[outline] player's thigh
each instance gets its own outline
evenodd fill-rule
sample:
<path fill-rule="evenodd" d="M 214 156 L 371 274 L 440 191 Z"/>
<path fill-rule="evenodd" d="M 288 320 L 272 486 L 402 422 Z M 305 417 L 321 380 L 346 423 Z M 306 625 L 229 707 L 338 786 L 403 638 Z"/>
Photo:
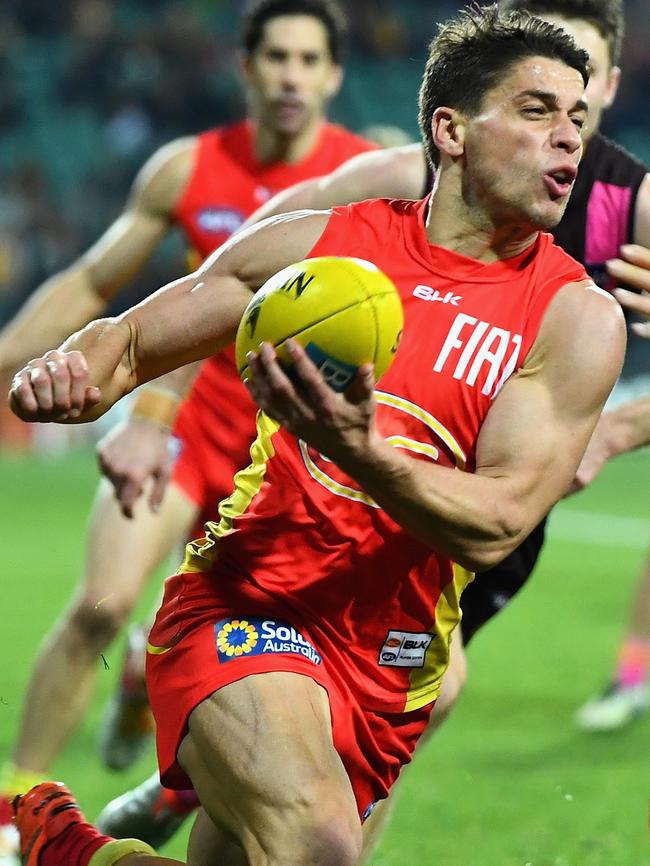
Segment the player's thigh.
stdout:
<path fill-rule="evenodd" d="M 178 542 L 184 540 L 198 513 L 198 508 L 176 484 L 169 485 L 158 513 L 153 513 L 144 498 L 140 498 L 133 518 L 124 518 L 109 482 L 102 480 L 97 491 L 92 510 L 87 539 L 85 568 L 82 580 L 87 593 L 101 594 L 108 587 L 110 592 L 122 595 L 137 597 L 152 570 L 160 565 Z"/>
<path fill-rule="evenodd" d="M 221 688 L 196 708 L 190 716 L 188 733 L 178 751 L 178 761 L 190 777 L 206 811 L 218 826 L 225 827 L 250 851 L 269 845 L 273 846 L 300 834 L 311 822 L 338 827 L 351 838 L 359 834 L 359 820 L 351 785 L 340 758 L 333 745 L 329 704 L 326 691 L 308 677 L 293 673 L 272 672 L 249 676 Z"/>

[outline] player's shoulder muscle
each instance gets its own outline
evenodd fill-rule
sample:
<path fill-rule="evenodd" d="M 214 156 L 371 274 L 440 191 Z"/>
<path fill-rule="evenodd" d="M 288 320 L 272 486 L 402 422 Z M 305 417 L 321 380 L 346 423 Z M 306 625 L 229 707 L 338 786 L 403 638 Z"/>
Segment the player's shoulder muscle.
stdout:
<path fill-rule="evenodd" d="M 183 191 L 190 179 L 195 160 L 198 138 L 195 136 L 176 139 L 164 145 L 155 152 L 140 169 L 133 185 L 129 203 L 132 208 L 145 212 L 153 216 L 170 217 Z"/>
<path fill-rule="evenodd" d="M 598 287 L 589 279 L 566 283 L 555 295 L 544 314 L 536 340 L 522 368 L 523 375 L 538 375 L 549 382 L 553 388 L 571 391 L 575 396 L 577 410 L 582 401 L 582 395 L 590 392 L 596 401 L 610 391 L 622 364 L 626 344 L 625 323 L 620 306 L 611 295 Z"/>

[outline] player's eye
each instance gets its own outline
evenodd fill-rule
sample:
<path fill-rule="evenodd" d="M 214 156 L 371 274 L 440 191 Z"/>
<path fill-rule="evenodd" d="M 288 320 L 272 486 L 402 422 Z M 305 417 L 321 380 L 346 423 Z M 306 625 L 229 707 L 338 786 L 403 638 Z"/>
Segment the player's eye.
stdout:
<path fill-rule="evenodd" d="M 319 56 L 315 53 L 307 53 L 303 55 L 303 63 L 307 66 L 315 66 L 319 60 Z"/>
<path fill-rule="evenodd" d="M 536 106 L 527 106 L 523 108 L 523 113 L 528 116 L 535 117 L 540 117 L 546 115 L 546 108 L 540 104 Z"/>

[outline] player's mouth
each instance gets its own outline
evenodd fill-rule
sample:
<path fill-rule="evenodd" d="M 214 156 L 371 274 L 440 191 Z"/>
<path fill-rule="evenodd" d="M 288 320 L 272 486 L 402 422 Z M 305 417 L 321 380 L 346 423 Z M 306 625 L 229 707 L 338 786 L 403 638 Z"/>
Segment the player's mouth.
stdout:
<path fill-rule="evenodd" d="M 300 117 L 304 113 L 305 105 L 302 100 L 290 98 L 283 98 L 275 101 L 275 109 L 278 117 L 285 121 L 290 121 Z"/>
<path fill-rule="evenodd" d="M 568 164 L 559 166 L 544 174 L 544 182 L 549 192 L 553 198 L 561 198 L 569 195 L 573 186 L 577 173 L 577 168 L 573 165 Z"/>

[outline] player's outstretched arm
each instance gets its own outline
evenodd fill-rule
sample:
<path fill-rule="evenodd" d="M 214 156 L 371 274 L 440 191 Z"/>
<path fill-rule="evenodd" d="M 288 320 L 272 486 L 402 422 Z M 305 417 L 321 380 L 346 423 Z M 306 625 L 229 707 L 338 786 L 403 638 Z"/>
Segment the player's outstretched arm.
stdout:
<path fill-rule="evenodd" d="M 67 269 L 51 277 L 34 292 L 24 306 L 0 333 L 0 374 L 10 375 L 28 359 L 61 342 L 73 330 L 80 328 L 103 313 L 107 304 L 141 268 L 170 226 L 170 215 L 189 174 L 194 144 L 194 139 L 182 139 L 163 147 L 146 163 L 137 176 L 124 211 L 93 246 Z"/>
<path fill-rule="evenodd" d="M 233 340 L 239 321 L 252 293 L 280 269 L 307 256 L 321 235 L 328 221 L 329 212 L 281 217 L 254 228 L 230 241 L 209 258 L 196 273 L 169 284 L 117 318 L 97 320 L 72 336 L 58 349 L 34 360 L 15 375 L 10 394 L 10 406 L 18 416 L 28 421 L 86 422 L 98 417 L 136 386 L 170 371 L 214 354 Z"/>
<path fill-rule="evenodd" d="M 622 405 L 613 410 L 605 412 L 601 415 L 579 467 L 570 492 L 581 490 L 593 481 L 607 462 L 618 455 L 629 452 L 650 444 L 650 395 Z"/>
<path fill-rule="evenodd" d="M 368 199 L 381 198 L 418 199 L 423 193 L 427 173 L 425 156 L 421 144 L 412 144 L 383 150 L 365 152 L 350 159 L 329 175 L 304 181 L 277 194 L 251 215 L 241 228 L 246 228 L 268 217 L 299 210 L 322 210 Z"/>
<path fill-rule="evenodd" d="M 273 349 L 266 344 L 257 358 L 251 358 L 251 392 L 259 404 L 292 432 L 307 441 L 351 475 L 394 520 L 429 545 L 472 571 L 488 569 L 510 553 L 530 532 L 569 487 L 603 405 L 618 375 L 624 354 L 625 338 L 623 317 L 612 299 L 582 283 L 564 286 L 549 307 L 536 342 L 519 374 L 511 378 L 493 403 L 479 435 L 476 473 L 465 473 L 415 459 L 385 443 L 375 428 L 372 369 L 361 368 L 353 390 L 343 397 L 330 390 L 299 346 L 292 349 L 296 369 L 304 382 L 299 393 L 275 362 Z"/>

